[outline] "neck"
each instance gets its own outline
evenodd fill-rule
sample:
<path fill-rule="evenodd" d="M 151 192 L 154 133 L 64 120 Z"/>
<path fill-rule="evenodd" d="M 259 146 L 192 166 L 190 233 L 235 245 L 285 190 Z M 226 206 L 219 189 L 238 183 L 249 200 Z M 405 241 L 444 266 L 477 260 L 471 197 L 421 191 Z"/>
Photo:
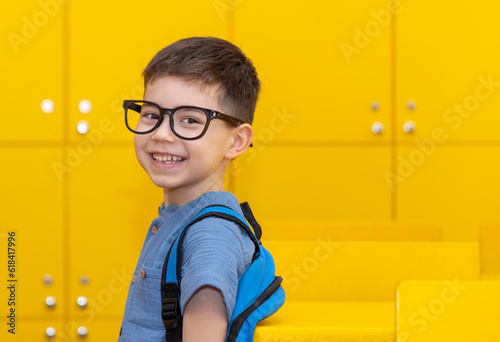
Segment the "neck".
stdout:
<path fill-rule="evenodd" d="M 179 188 L 169 189 L 164 188 L 164 207 L 168 206 L 169 204 L 173 204 L 180 207 L 186 204 L 208 192 L 219 191 L 224 191 L 224 175 L 217 177 L 205 187 L 183 187 Z"/>

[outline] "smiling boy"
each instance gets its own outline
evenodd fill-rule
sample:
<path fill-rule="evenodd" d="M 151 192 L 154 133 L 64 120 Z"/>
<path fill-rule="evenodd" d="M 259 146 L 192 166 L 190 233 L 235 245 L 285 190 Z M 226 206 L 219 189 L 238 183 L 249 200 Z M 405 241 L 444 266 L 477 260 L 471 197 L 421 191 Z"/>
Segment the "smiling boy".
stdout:
<path fill-rule="evenodd" d="M 243 215 L 237 199 L 233 194 L 224 191 L 224 176 L 229 163 L 247 149 L 252 141 L 252 122 L 260 86 L 256 71 L 250 60 L 236 46 L 222 39 L 196 37 L 181 40 L 162 49 L 150 62 L 143 73 L 145 87 L 144 100 L 124 100 L 126 126 L 135 134 L 134 143 L 137 160 L 155 184 L 163 189 L 164 201 L 159 210 L 159 216 L 150 225 L 130 286 L 119 341 L 165 341 L 165 331 L 161 315 L 160 280 L 164 260 L 170 247 L 184 225 L 202 209 L 210 205 L 224 205 Z M 180 306 L 183 317 L 182 340 L 186 342 L 199 341 L 224 341 L 229 320 L 234 307 L 239 279 L 251 263 L 255 247 L 245 231 L 236 223 L 216 217 L 207 217 L 191 226 L 186 235 L 182 246 L 181 291 Z"/>

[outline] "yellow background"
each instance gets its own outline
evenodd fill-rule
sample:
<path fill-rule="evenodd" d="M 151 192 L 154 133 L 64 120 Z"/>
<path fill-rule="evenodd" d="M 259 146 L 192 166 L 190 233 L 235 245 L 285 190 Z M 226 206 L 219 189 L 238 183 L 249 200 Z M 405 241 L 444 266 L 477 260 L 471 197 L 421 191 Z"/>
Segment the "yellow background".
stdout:
<path fill-rule="evenodd" d="M 0 235 L 2 264 L 7 265 L 7 232 L 16 231 L 17 327 L 20 340 L 43 341 L 47 325 L 57 328 L 57 341 L 77 340 L 76 326 L 87 326 L 89 342 L 117 339 L 129 282 L 148 227 L 162 201 L 162 191 L 154 186 L 136 162 L 132 144 L 133 136 L 124 126 L 121 101 L 142 96 L 141 71 L 158 50 L 183 37 L 212 35 L 232 41 L 253 60 L 263 85 L 256 113 L 254 147 L 236 160 L 228 171 L 227 186 L 242 201 L 249 201 L 266 230 L 266 222 L 293 221 L 309 222 L 362 220 L 366 222 L 427 220 L 444 226 L 443 240 L 478 242 L 478 229 L 486 222 L 497 222 L 500 199 L 500 155 L 499 114 L 500 50 L 498 42 L 500 3 L 494 0 L 441 2 L 427 0 L 309 1 L 220 0 L 170 1 L 26 0 L 2 3 L 1 37 L 2 112 L 0 128 Z M 2 283 L 0 294 L 2 323 L 8 311 L 6 285 Z M 286 225 L 273 225 L 273 235 L 287 240 Z M 42 100 L 51 99 L 56 107 L 51 114 L 41 112 Z M 84 115 L 77 106 L 83 98 L 91 102 L 93 110 Z M 75 128 L 82 119 L 89 123 L 89 133 L 81 135 Z M 89 304 L 81 309 L 75 302 L 80 295 L 89 298 Z M 415 122 L 415 132 L 405 133 L 402 126 L 409 121 Z M 45 306 L 47 295 L 57 299 L 54 308 Z M 383 124 L 383 133 L 371 133 L 375 122 Z M 54 279 L 49 286 L 42 281 L 47 273 Z M 89 284 L 81 284 L 81 276 L 88 276 Z M 3 326 L 0 335 L 11 337 Z"/>

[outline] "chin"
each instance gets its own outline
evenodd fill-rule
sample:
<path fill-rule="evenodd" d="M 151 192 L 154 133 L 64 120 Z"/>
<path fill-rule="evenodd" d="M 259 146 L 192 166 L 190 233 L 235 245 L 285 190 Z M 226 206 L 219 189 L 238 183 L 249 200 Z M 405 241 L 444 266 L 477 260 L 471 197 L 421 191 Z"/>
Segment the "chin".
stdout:
<path fill-rule="evenodd" d="M 170 182 L 163 180 L 155 179 L 154 177 L 150 177 L 153 183 L 158 187 L 165 189 L 169 189 L 174 188 L 173 184 L 170 184 Z"/>

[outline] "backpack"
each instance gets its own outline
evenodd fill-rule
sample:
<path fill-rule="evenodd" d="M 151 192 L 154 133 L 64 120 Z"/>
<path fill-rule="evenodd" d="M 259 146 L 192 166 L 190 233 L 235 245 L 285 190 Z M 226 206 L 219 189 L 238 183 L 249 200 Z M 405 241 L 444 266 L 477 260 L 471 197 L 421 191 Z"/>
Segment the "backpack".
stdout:
<path fill-rule="evenodd" d="M 272 315 L 283 305 L 285 298 L 285 293 L 281 285 L 282 278 L 275 275 L 275 267 L 273 257 L 262 245 L 260 241 L 262 232 L 260 226 L 256 221 L 247 202 L 240 205 L 245 216 L 255 233 L 239 214 L 226 206 L 216 205 L 209 206 L 200 211 L 195 217 L 182 228 L 181 232 L 172 245 L 166 257 L 163 267 L 161 281 L 162 317 L 166 332 L 166 341 L 181 341 L 182 335 L 182 317 L 180 311 L 180 291 L 182 256 L 181 248 L 184 237 L 189 227 L 196 222 L 208 216 L 215 216 L 232 221 L 240 225 L 248 234 L 255 246 L 255 251 L 250 265 L 240 279 L 238 286 L 235 305 L 226 335 L 226 342 L 252 342 L 255 328 L 258 322 Z"/>

